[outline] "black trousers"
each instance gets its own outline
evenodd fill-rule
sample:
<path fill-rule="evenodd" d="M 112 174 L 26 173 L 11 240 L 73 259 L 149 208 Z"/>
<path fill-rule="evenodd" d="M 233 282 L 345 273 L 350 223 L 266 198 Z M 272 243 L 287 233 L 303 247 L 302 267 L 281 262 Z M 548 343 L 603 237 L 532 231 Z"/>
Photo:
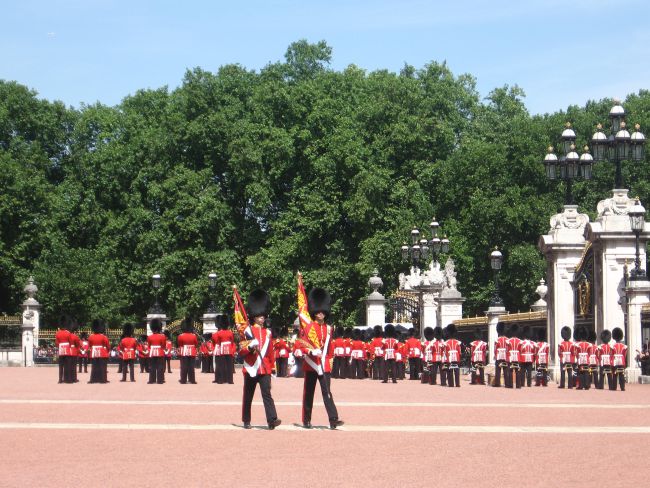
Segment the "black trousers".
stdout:
<path fill-rule="evenodd" d="M 503 373 L 504 379 L 504 383 L 506 382 L 507 374 L 507 365 L 506 361 L 502 360 L 496 360 L 495 365 L 495 374 L 494 387 L 501 387 L 501 376 Z"/>
<path fill-rule="evenodd" d="M 87 373 L 88 360 L 88 356 L 79 356 L 77 360 L 78 364 L 78 372 L 81 373 L 82 371 L 82 366 L 84 371 L 82 372 Z"/>
<path fill-rule="evenodd" d="M 421 371 L 421 359 L 419 358 L 409 358 L 408 360 L 409 364 L 410 380 L 415 380 L 419 379 L 419 375 Z"/>
<path fill-rule="evenodd" d="M 299 378 L 303 378 L 304 376 L 304 358 L 300 357 L 295 357 L 295 362 L 296 368 L 295 370 L 294 377 Z"/>
<path fill-rule="evenodd" d="M 383 370 L 385 366 L 385 361 L 383 356 L 376 356 L 373 362 L 373 379 L 377 380 L 382 379 L 383 379 Z"/>
<path fill-rule="evenodd" d="M 215 382 L 219 384 L 228 383 L 233 384 L 234 367 L 233 362 L 233 356 L 229 355 L 219 355 L 215 357 L 216 361 L 216 366 L 214 371 L 215 377 Z"/>
<path fill-rule="evenodd" d="M 165 359 L 165 363 L 167 368 L 167 372 L 169 373 L 172 373 L 171 366 L 171 357 L 166 356 Z"/>
<path fill-rule="evenodd" d="M 474 363 L 473 368 L 471 375 L 471 384 L 485 384 L 484 371 L 484 365 L 481 363 Z"/>
<path fill-rule="evenodd" d="M 107 383 L 107 368 L 108 358 L 91 358 L 91 364 L 90 383 Z"/>
<path fill-rule="evenodd" d="M 149 378 L 148 383 L 155 383 L 160 384 L 164 383 L 164 379 L 165 357 L 148 357 L 149 363 Z"/>
<path fill-rule="evenodd" d="M 437 383 L 437 376 L 440 374 L 442 380 L 442 363 L 440 362 L 432 362 L 430 366 L 429 375 L 430 375 L 429 382 L 430 385 L 436 385 Z"/>
<path fill-rule="evenodd" d="M 560 364 L 560 383 L 559 388 L 565 388 L 565 384 L 571 390 L 574 386 L 574 377 L 573 373 L 574 369 L 572 364 Z"/>
<path fill-rule="evenodd" d="M 288 358 L 277 358 L 276 361 L 276 375 L 279 377 L 285 377 L 287 376 L 287 372 Z"/>
<path fill-rule="evenodd" d="M 520 366 L 518 362 L 512 362 L 508 364 L 508 368 L 506 371 L 506 377 L 505 386 L 508 388 L 513 388 L 514 385 L 518 389 L 522 387 L 523 381 L 523 371 Z"/>
<path fill-rule="evenodd" d="M 598 388 L 599 384 L 599 372 L 597 367 L 593 366 L 590 369 L 589 375 L 590 377 L 590 383 L 594 385 L 595 388 Z"/>
<path fill-rule="evenodd" d="M 605 378 L 607 378 L 608 388 L 611 389 L 613 381 L 613 374 L 611 368 L 606 369 L 601 365 L 599 373 L 599 382 L 597 385 L 597 389 L 604 389 Z"/>
<path fill-rule="evenodd" d="M 394 384 L 397 382 L 397 375 L 398 373 L 397 368 L 397 364 L 395 359 L 384 359 L 384 365 L 382 377 L 383 377 L 383 382 L 388 382 L 389 372 L 390 370 L 390 375 Z"/>
<path fill-rule="evenodd" d="M 365 360 L 363 359 L 354 358 L 352 361 L 352 372 L 351 377 L 355 379 L 365 379 Z"/>
<path fill-rule="evenodd" d="M 579 371 L 578 375 L 579 381 L 579 388 L 577 389 L 582 389 L 586 390 L 590 389 L 590 384 L 591 376 L 590 372 L 588 368 L 580 368 Z"/>
<path fill-rule="evenodd" d="M 620 370 L 614 369 L 613 376 L 613 380 L 611 384 L 610 385 L 610 390 L 616 390 L 617 388 L 617 380 L 619 384 L 621 391 L 625 391 L 625 379 L 624 370 Z"/>
<path fill-rule="evenodd" d="M 140 363 L 140 371 L 141 373 L 145 372 L 149 373 L 149 358 L 147 357 L 140 357 L 139 361 Z"/>
<path fill-rule="evenodd" d="M 180 356 L 180 383 L 183 384 L 187 383 L 189 380 L 189 383 L 196 383 L 195 374 L 195 357 L 189 356 Z"/>
<path fill-rule="evenodd" d="M 122 373 L 123 370 L 124 362 L 122 358 L 118 358 L 118 368 L 117 372 L 120 373 Z"/>
<path fill-rule="evenodd" d="M 331 377 L 334 378 L 342 378 L 342 363 L 345 359 L 341 356 L 334 356 L 333 360 Z"/>
<path fill-rule="evenodd" d="M 447 372 L 448 379 L 447 386 L 452 387 L 460 387 L 460 369 L 458 363 L 450 363 Z"/>
<path fill-rule="evenodd" d="M 448 372 L 448 364 L 441 362 L 440 365 L 440 382 L 441 386 L 447 386 Z"/>
<path fill-rule="evenodd" d="M 538 386 L 542 385 L 543 386 L 547 386 L 547 364 L 543 364 L 538 366 L 535 379 L 535 385 Z"/>
<path fill-rule="evenodd" d="M 532 380 L 532 372 L 533 366 L 532 362 L 524 362 L 522 363 L 521 364 L 521 375 L 522 377 L 521 382 L 523 387 L 524 381 L 525 380 L 526 385 L 531 388 Z"/>
<path fill-rule="evenodd" d="M 338 420 L 338 414 L 330 389 L 330 373 L 325 373 L 319 376 L 316 372 L 310 371 L 305 371 L 303 394 L 302 419 L 303 423 L 311 422 L 314 394 L 317 380 L 320 384 L 323 400 L 330 422 Z"/>
<path fill-rule="evenodd" d="M 133 382 L 135 381 L 134 370 L 134 364 L 135 360 L 133 359 L 126 359 L 128 360 L 123 360 L 122 377 L 122 381 L 126 381 L 127 371 L 128 368 L 130 375 L 130 381 Z"/>
<path fill-rule="evenodd" d="M 259 375 L 252 377 L 248 374 L 244 374 L 243 398 L 242 407 L 242 421 L 248 424 L 251 420 L 251 407 L 252 401 L 257 384 L 259 383 L 263 401 L 267 423 L 271 423 L 277 419 L 277 414 L 271 392 L 271 375 Z"/>

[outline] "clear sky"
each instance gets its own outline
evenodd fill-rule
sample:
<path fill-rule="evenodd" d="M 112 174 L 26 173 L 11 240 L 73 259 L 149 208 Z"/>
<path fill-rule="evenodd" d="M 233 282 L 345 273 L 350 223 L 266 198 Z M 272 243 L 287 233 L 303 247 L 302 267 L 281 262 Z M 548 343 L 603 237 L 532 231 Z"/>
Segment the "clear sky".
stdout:
<path fill-rule="evenodd" d="M 333 49 L 332 68 L 339 70 L 352 63 L 369 71 L 380 69 L 399 71 L 405 62 L 419 68 L 431 60 L 446 62 L 455 75 L 470 73 L 477 79 L 477 88 L 483 97 L 496 87 L 518 84 L 526 93 L 525 103 L 531 113 L 555 112 L 572 104 L 583 105 L 588 99 L 621 98 L 640 89 L 650 89 L 650 0 L 466 0 L 462 1 L 408 0 L 254 0 L 250 1 L 148 0 L 6 0 L 0 11 L 0 79 L 14 80 L 37 91 L 41 97 L 75 106 L 97 102 L 112 105 L 141 88 L 178 87 L 187 68 L 199 67 L 214 72 L 223 64 L 236 63 L 257 71 L 268 63 L 282 60 L 288 44 L 303 38 L 313 43 L 324 39 Z"/>

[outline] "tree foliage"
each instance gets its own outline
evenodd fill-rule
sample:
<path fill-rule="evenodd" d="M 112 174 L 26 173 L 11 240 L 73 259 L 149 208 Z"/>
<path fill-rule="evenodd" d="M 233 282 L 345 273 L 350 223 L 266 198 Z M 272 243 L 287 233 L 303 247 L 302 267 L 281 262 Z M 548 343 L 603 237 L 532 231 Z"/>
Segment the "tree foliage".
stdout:
<path fill-rule="evenodd" d="M 206 275 L 213 269 L 219 277 L 213 299 L 225 311 L 231 308 L 230 286 L 237 283 L 244 293 L 260 285 L 272 292 L 274 321 L 284 324 L 293 319 L 296 270 L 302 270 L 307 286 L 323 286 L 333 294 L 336 322 L 349 325 L 363 321 L 363 301 L 371 271 L 378 267 L 388 295 L 397 287 L 396 275 L 405 268 L 398 251 L 413 225 L 425 229 L 434 214 L 450 238 L 468 314 L 483 311 L 493 289 L 488 254 L 496 244 L 505 252 L 502 292 L 509 310 L 527 309 L 545 266 L 536 246 L 538 236 L 548 231 L 548 218 L 561 209 L 564 188 L 546 179 L 541 162 L 547 145 L 556 142 L 566 119 L 573 123 L 583 146 L 598 121 L 606 122 L 611 100 L 601 100 L 553 114 L 532 117 L 525 108 L 523 91 L 517 86 L 496 88 L 482 101 L 470 75 L 455 76 L 444 63 L 432 62 L 419 69 L 406 65 L 398 74 L 383 70 L 368 73 L 352 64 L 340 72 L 329 68 L 333 50 L 325 43 L 291 43 L 282 62 L 271 63 L 257 73 L 238 65 L 223 66 L 215 74 L 198 68 L 187 71 L 180 87 L 140 90 L 112 108 L 98 103 L 74 109 L 38 98 L 36 93 L 14 82 L 0 82 L 0 310 L 17 311 L 27 276 L 35 275 L 47 323 L 66 311 L 85 321 L 99 316 L 114 324 L 142 318 L 153 299 L 148 277 L 155 272 L 162 274 L 161 303 L 171 317 L 202 313 L 211 298 Z M 603 163 L 595 169 L 594 180 L 574 185 L 580 209 L 593 215 L 597 201 L 608 196 L 613 180 L 613 168 Z M 646 202 L 650 196 L 648 161 L 623 167 L 625 182 Z M 632 120 L 650 127 L 650 92 L 641 91 L 624 102 Z"/>

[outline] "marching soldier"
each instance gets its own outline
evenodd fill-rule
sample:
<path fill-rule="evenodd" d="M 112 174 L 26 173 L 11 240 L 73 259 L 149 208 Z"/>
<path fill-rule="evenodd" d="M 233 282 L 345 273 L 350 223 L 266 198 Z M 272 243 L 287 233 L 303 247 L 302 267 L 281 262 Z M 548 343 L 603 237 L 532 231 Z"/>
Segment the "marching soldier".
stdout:
<path fill-rule="evenodd" d="M 57 349 L 59 378 L 58 383 L 72 383 L 73 381 L 72 376 L 69 371 L 69 366 L 71 354 L 69 323 L 70 322 L 68 318 L 63 315 L 60 320 L 59 328 L 55 335 L 55 346 Z"/>
<path fill-rule="evenodd" d="M 274 349 L 276 360 L 276 371 L 277 377 L 287 377 L 287 367 L 289 355 L 289 351 L 287 343 L 285 339 L 281 335 L 281 329 L 277 328 L 277 337 L 274 342 Z"/>
<path fill-rule="evenodd" d="M 168 330 L 164 330 L 164 334 L 166 338 L 164 351 L 165 353 L 165 361 L 167 373 L 172 373 L 171 366 L 171 359 L 172 355 L 173 345 L 171 338 L 171 334 Z M 163 377 L 164 379 L 165 368 L 163 368 Z"/>
<path fill-rule="evenodd" d="M 433 379 L 431 373 L 432 371 L 433 355 L 432 347 L 435 339 L 434 336 L 434 330 L 430 327 L 426 327 L 423 332 L 425 339 L 423 346 L 423 368 L 421 376 L 421 381 L 424 385 L 424 383 L 433 384 Z"/>
<path fill-rule="evenodd" d="M 430 373 L 431 377 L 430 384 L 435 385 L 437 384 L 437 376 L 440 375 L 441 382 L 441 386 L 446 386 L 446 375 L 443 371 L 443 363 L 444 349 L 443 332 L 441 327 L 437 326 L 433 330 L 434 339 L 431 345 L 432 355 L 432 368 Z"/>
<path fill-rule="evenodd" d="M 445 344 L 446 356 L 447 354 L 448 373 L 447 386 L 452 387 L 460 387 L 460 365 L 462 350 L 462 344 L 456 338 L 456 333 L 457 333 L 455 325 L 449 324 L 446 328 L 448 338 Z"/>
<path fill-rule="evenodd" d="M 560 360 L 560 368 L 561 372 L 560 379 L 560 384 L 557 388 L 565 388 L 565 383 L 567 383 L 568 388 L 572 389 L 574 385 L 573 373 L 574 369 L 573 365 L 574 361 L 574 349 L 573 344 L 570 340 L 571 336 L 571 330 L 568 326 L 564 326 L 561 330 L 561 336 L 563 340 L 558 346 L 558 356 Z"/>
<path fill-rule="evenodd" d="M 550 348 L 549 344 L 545 340 L 545 331 L 540 329 L 538 332 L 538 341 L 536 345 L 537 349 L 536 360 L 537 368 L 535 386 L 547 386 L 548 370 L 548 365 Z"/>
<path fill-rule="evenodd" d="M 587 332 L 584 327 L 576 327 L 575 332 L 576 341 L 575 347 L 579 382 L 577 389 L 581 389 L 588 390 L 590 387 L 590 379 L 589 354 L 590 344 L 586 341 L 587 337 Z"/>
<path fill-rule="evenodd" d="M 167 338 L 162 332 L 162 322 L 158 319 L 153 319 L 150 324 L 150 328 L 153 333 L 146 338 L 148 346 L 149 378 L 148 384 L 162 384 L 166 381 L 164 380 L 165 360 L 165 350 Z"/>
<path fill-rule="evenodd" d="M 233 384 L 235 344 L 234 335 L 230 327 L 228 316 L 224 314 L 216 316 L 216 325 L 219 330 L 212 335 L 212 341 L 216 366 L 214 371 L 215 375 L 214 383 L 222 384 L 224 383 Z"/>
<path fill-rule="evenodd" d="M 514 376 L 514 384 L 518 390 L 522 385 L 521 367 L 520 364 L 521 359 L 520 356 L 520 347 L 521 339 L 518 337 L 519 333 L 519 328 L 517 324 L 513 324 L 510 329 L 510 337 L 507 342 L 508 372 L 506 378 L 506 388 L 513 388 L 513 374 Z"/>
<path fill-rule="evenodd" d="M 369 345 L 373 367 L 373 379 L 378 380 L 383 378 L 385 363 L 384 365 L 384 360 L 383 337 L 382 339 L 383 331 L 382 326 L 378 325 L 373 328 L 373 334 L 374 336 Z"/>
<path fill-rule="evenodd" d="M 413 327 L 409 332 L 410 337 L 406 341 L 406 345 L 408 348 L 408 357 L 410 380 L 418 380 L 422 369 L 422 344 L 416 335 L 416 331 Z"/>
<path fill-rule="evenodd" d="M 397 378 L 398 370 L 396 362 L 397 360 L 397 353 L 396 349 L 398 348 L 399 344 L 395 337 L 396 332 L 393 324 L 387 324 L 384 329 L 384 338 L 382 346 L 384 359 L 384 367 L 382 383 L 388 383 L 389 371 L 393 383 L 397 383 Z"/>
<path fill-rule="evenodd" d="M 505 334 L 505 324 L 501 322 L 496 324 L 497 339 L 494 344 L 495 375 L 494 386 L 499 388 L 501 385 L 501 375 L 503 372 L 504 382 L 507 387 L 507 378 L 508 374 L 507 361 L 507 356 L 508 338 Z"/>
<path fill-rule="evenodd" d="M 275 406 L 271 393 L 271 377 L 274 361 L 274 353 L 272 345 L 272 332 L 263 326 L 270 312 L 270 298 L 267 292 L 261 289 L 252 291 L 248 298 L 248 315 L 254 320 L 250 328 L 253 338 L 249 340 L 245 340 L 240 343 L 240 354 L 244 361 L 243 374 L 244 378 L 243 393 L 242 416 L 243 425 L 245 429 L 251 429 L 251 405 L 256 387 L 259 383 L 265 410 L 268 427 L 271 431 L 281 424 L 281 420 L 277 418 Z"/>
<path fill-rule="evenodd" d="M 612 367 L 613 361 L 613 349 L 610 345 L 612 333 L 606 329 L 601 332 L 600 338 L 602 343 L 599 347 L 599 363 L 600 367 L 599 374 L 599 382 L 597 386 L 598 389 L 603 389 L 604 387 L 605 378 L 607 378 L 608 388 L 612 390 L 613 378 L 613 371 Z"/>
<path fill-rule="evenodd" d="M 620 385 L 621 391 L 625 391 L 625 371 L 627 360 L 627 346 L 622 342 L 624 337 L 622 329 L 617 327 L 612 330 L 612 337 L 616 342 L 612 348 L 613 366 L 613 380 L 610 386 L 610 390 L 616 390 L 617 386 L 617 378 Z"/>
<path fill-rule="evenodd" d="M 533 365 L 535 360 L 536 346 L 535 342 L 533 341 L 532 332 L 529 326 L 525 326 L 522 333 L 523 339 L 520 344 L 521 374 L 521 384 L 524 385 L 524 379 L 527 386 L 531 388 L 532 380 L 532 373 Z"/>
<path fill-rule="evenodd" d="M 137 347 L 137 340 L 133 336 L 133 325 L 129 323 L 124 325 L 122 337 L 118 347 L 123 361 L 122 376 L 121 382 L 126 382 L 127 370 L 128 368 L 130 375 L 130 381 L 135 383 L 134 370 L 134 365 Z"/>
<path fill-rule="evenodd" d="M 588 338 L 589 346 L 588 350 L 589 358 L 588 362 L 589 366 L 589 382 L 593 384 L 596 389 L 599 384 L 599 377 L 598 373 L 599 363 L 599 349 L 596 343 L 596 333 L 594 329 L 589 329 Z"/>
<path fill-rule="evenodd" d="M 137 349 L 137 353 L 139 357 L 140 367 L 140 373 L 145 373 L 143 372 L 149 373 L 149 347 L 146 335 L 141 335 L 138 344 Z"/>
<path fill-rule="evenodd" d="M 70 327 L 70 345 L 71 349 L 70 360 L 70 365 L 69 365 L 72 383 L 78 382 L 77 375 L 77 360 L 81 346 L 81 342 L 79 338 L 76 334 L 78 327 L 77 323 L 72 320 Z"/>
<path fill-rule="evenodd" d="M 108 339 L 104 334 L 105 326 L 101 320 L 95 319 L 92 324 L 92 328 L 93 334 L 90 335 L 88 339 L 91 356 L 91 373 L 89 383 L 108 383 L 107 376 L 107 366 L 110 347 L 110 343 Z"/>
<path fill-rule="evenodd" d="M 195 373 L 195 363 L 198 345 L 198 338 L 194 331 L 193 320 L 189 318 L 185 318 L 182 323 L 182 333 L 177 337 L 178 355 L 180 358 L 180 376 L 179 383 L 184 384 L 196 384 Z"/>
<path fill-rule="evenodd" d="M 485 385 L 484 371 L 487 357 L 487 343 L 481 339 L 481 335 L 479 331 L 475 329 L 474 334 L 474 340 L 470 344 L 471 376 L 471 385 L 478 384 Z"/>

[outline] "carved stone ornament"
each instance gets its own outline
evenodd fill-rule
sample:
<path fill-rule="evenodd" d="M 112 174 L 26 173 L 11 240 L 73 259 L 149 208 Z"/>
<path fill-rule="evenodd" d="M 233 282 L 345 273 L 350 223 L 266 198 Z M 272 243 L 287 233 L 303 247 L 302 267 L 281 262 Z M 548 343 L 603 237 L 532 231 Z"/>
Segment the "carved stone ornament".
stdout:
<path fill-rule="evenodd" d="M 435 297 L 433 293 L 424 293 L 423 296 L 423 304 L 427 306 L 435 306 L 436 302 Z"/>
<path fill-rule="evenodd" d="M 435 262 L 432 261 L 426 273 L 429 283 L 427 284 L 436 285 L 443 285 L 446 281 L 446 277 L 444 273 L 440 268 L 440 264 L 437 261 Z"/>
<path fill-rule="evenodd" d="M 445 263 L 445 287 L 451 290 L 457 290 L 457 280 L 456 278 L 457 274 L 455 271 L 455 264 L 452 258 L 450 256 Z"/>
<path fill-rule="evenodd" d="M 557 214 L 551 217 L 550 222 L 551 230 L 564 228 L 569 229 L 584 229 L 587 223 L 589 223 L 589 215 L 578 213 L 577 206 L 571 206 L 567 205 L 562 213 Z"/>
<path fill-rule="evenodd" d="M 369 278 L 368 284 L 374 293 L 379 291 L 377 290 L 383 286 L 383 282 L 379 276 L 378 275 L 378 270 L 374 268 L 371 278 Z"/>
<path fill-rule="evenodd" d="M 34 311 L 31 310 L 27 310 L 23 315 L 24 319 L 31 320 L 34 316 Z"/>
<path fill-rule="evenodd" d="M 628 189 L 616 189 L 612 191 L 612 197 L 601 201 L 597 204 L 598 217 L 609 215 L 627 215 L 630 209 L 634 204 L 634 200 L 628 198 Z"/>

